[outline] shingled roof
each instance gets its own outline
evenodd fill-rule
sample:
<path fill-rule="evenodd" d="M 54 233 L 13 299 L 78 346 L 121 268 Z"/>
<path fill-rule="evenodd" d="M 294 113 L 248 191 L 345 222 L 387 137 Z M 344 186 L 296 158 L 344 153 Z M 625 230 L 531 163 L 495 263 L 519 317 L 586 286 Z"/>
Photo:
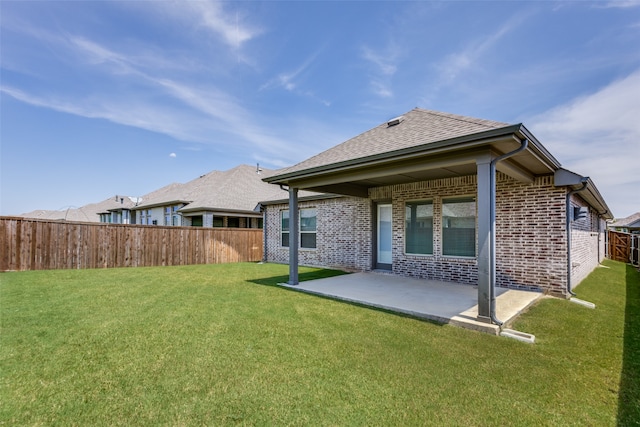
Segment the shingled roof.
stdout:
<path fill-rule="evenodd" d="M 99 214 L 123 208 L 130 209 L 135 205 L 133 198 L 127 196 L 117 195 L 115 197 L 111 197 L 103 201 L 86 205 L 78 208 L 72 208 L 61 210 L 38 210 L 17 215 L 21 217 L 52 220 L 62 220 L 84 222 L 100 222 Z"/>
<path fill-rule="evenodd" d="M 263 178 L 273 175 L 275 171 L 267 169 L 260 169 L 259 173 L 255 166 L 241 165 L 226 171 L 214 171 L 193 180 L 185 184 L 188 189 L 188 198 L 192 201 L 179 211 L 186 212 L 201 210 L 221 210 L 244 211 L 253 211 L 261 200 L 266 200 L 286 197 L 287 193 L 278 187 L 264 182 Z"/>
<path fill-rule="evenodd" d="M 432 143 L 474 134 L 485 131 L 507 127 L 510 124 L 494 121 L 474 118 L 424 109 L 416 108 L 401 116 L 384 123 L 302 162 L 290 167 L 278 171 L 278 175 L 282 175 L 337 163 L 346 162 Z M 394 123 L 403 124 L 395 127 Z"/>
<path fill-rule="evenodd" d="M 640 227 L 640 211 L 625 218 L 621 218 L 617 219 L 609 225 L 612 227 Z"/>

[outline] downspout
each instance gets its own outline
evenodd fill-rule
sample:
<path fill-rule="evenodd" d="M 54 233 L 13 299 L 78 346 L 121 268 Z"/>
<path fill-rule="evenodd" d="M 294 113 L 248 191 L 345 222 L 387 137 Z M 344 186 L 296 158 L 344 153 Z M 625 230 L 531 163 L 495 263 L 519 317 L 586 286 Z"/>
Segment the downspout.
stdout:
<path fill-rule="evenodd" d="M 598 262 L 601 263 L 602 259 L 606 257 L 608 250 L 608 232 L 606 220 L 603 216 L 609 214 L 609 210 L 605 210 L 605 213 L 599 214 L 598 231 L 599 229 L 598 241 L 600 246 L 601 233 L 604 235 L 604 250 L 601 258 L 599 252 L 599 258 Z M 601 226 L 601 222 L 604 222 L 604 230 Z M 598 251 L 601 249 L 599 245 Z"/>
<path fill-rule="evenodd" d="M 262 213 L 263 225 L 263 252 L 262 263 L 266 263 L 267 261 L 268 241 L 268 237 L 266 224 L 267 220 L 266 214 L 266 210 L 265 206 L 261 204 L 260 207 L 260 212 Z"/>
<path fill-rule="evenodd" d="M 586 189 L 589 177 L 584 177 L 581 179 L 582 187 L 578 189 L 569 191 L 566 196 L 566 203 L 565 207 L 566 213 L 566 231 L 565 233 L 567 237 L 567 285 L 566 289 L 571 296 L 576 296 L 576 294 L 572 291 L 571 282 L 572 265 L 571 254 L 571 220 L 570 209 L 571 205 L 570 200 L 572 195 L 582 191 Z"/>
<path fill-rule="evenodd" d="M 496 227 L 496 165 L 498 162 L 508 158 L 524 150 L 528 147 L 528 139 L 521 140 L 521 145 L 518 149 L 495 158 L 490 163 L 490 178 L 491 182 L 490 207 L 490 240 L 491 244 L 490 259 L 490 317 L 491 321 L 499 326 L 503 325 L 503 322 L 496 318 L 496 299 L 495 295 L 496 277 L 496 237 L 495 235 Z"/>
<path fill-rule="evenodd" d="M 605 210 L 605 212 L 603 213 L 599 213 L 597 214 L 598 222 L 597 230 L 598 236 L 598 241 L 597 239 L 598 247 L 598 263 L 600 264 L 602 259 L 600 251 L 602 229 L 601 224 L 603 216 L 607 214 L 609 210 Z M 606 244 L 606 235 L 605 237 L 605 246 Z M 606 246 L 604 252 L 606 253 Z"/>
<path fill-rule="evenodd" d="M 264 254 L 265 262 L 267 262 L 267 232 L 266 221 L 267 217 L 266 216 L 266 208 L 263 215 L 264 241 Z M 284 184 L 279 184 L 280 189 L 288 193 L 289 191 L 289 187 Z"/>

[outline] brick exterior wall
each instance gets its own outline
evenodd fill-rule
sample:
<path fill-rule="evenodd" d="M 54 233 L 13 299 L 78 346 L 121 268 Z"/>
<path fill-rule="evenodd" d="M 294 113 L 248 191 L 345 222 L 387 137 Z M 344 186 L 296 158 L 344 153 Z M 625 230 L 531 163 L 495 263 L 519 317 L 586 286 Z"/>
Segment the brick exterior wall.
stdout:
<path fill-rule="evenodd" d="M 442 256 L 441 227 L 441 203 L 443 198 L 454 196 L 476 196 L 476 176 L 461 177 L 426 181 L 370 189 L 370 197 L 374 202 L 388 200 L 392 200 L 393 236 L 392 245 L 393 273 L 405 276 L 463 283 L 473 285 L 477 284 L 477 262 L 475 258 L 461 258 Z M 434 255 L 415 255 L 405 254 L 404 240 L 405 216 L 405 202 L 430 199 L 433 203 L 433 249 Z"/>
<path fill-rule="evenodd" d="M 316 208 L 316 249 L 299 248 L 299 265 L 328 267 L 356 271 L 366 271 L 371 269 L 372 245 L 371 201 L 368 199 L 342 197 L 338 198 L 319 200 L 308 202 L 299 202 L 299 209 Z M 281 246 L 281 234 L 280 213 L 284 210 L 288 210 L 288 204 L 268 205 L 265 216 L 264 234 L 265 242 L 265 260 L 270 262 L 283 263 L 289 263 L 289 248 Z"/>
<path fill-rule="evenodd" d="M 538 177 L 532 184 L 521 183 L 499 173 L 497 179 L 496 216 L 496 281 L 498 286 L 517 288 L 527 288 L 544 290 L 556 294 L 565 294 L 567 277 L 565 209 L 566 203 L 566 189 L 553 187 L 553 176 Z"/>
<path fill-rule="evenodd" d="M 596 213 L 580 198 L 578 194 L 573 194 L 571 200 L 571 207 L 585 207 L 589 209 L 588 214 L 586 218 L 573 221 L 571 225 L 571 244 L 572 248 L 571 259 L 571 284 L 573 290 L 596 267 L 604 257 L 605 249 L 605 235 L 606 225 L 604 221 L 598 217 Z"/>
<path fill-rule="evenodd" d="M 477 196 L 477 179 L 475 175 L 372 188 L 367 199 L 347 197 L 298 203 L 301 209 L 312 207 L 317 209 L 317 249 L 299 249 L 299 261 L 301 265 L 321 266 L 363 271 L 373 270 L 373 247 L 372 238 L 375 203 L 392 203 L 393 212 L 392 261 L 393 273 L 405 276 L 477 285 L 478 271 L 476 258 L 442 256 L 441 228 L 442 200 L 448 197 Z M 496 285 L 503 287 L 543 291 L 566 296 L 567 270 L 565 208 L 567 189 L 553 187 L 553 176 L 538 177 L 530 184 L 518 182 L 501 173 L 497 173 L 496 219 Z M 418 255 L 404 254 L 405 202 L 430 199 L 433 203 L 433 255 Z M 572 279 L 574 286 L 597 265 L 604 251 L 604 236 L 598 242 L 597 224 L 598 218 L 592 213 L 589 219 L 574 225 L 573 240 L 573 271 Z M 280 246 L 280 212 L 289 208 L 287 203 L 267 206 L 265 217 L 265 260 L 272 262 L 288 263 L 289 250 Z"/>

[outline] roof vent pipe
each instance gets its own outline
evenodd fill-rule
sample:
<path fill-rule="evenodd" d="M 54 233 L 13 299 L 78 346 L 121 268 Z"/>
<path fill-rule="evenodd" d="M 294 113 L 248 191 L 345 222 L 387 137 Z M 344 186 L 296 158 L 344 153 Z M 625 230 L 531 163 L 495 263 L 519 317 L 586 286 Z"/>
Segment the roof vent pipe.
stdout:
<path fill-rule="evenodd" d="M 568 293 L 572 296 L 577 296 L 572 290 L 572 282 L 571 278 L 572 272 L 571 245 L 572 236 L 571 229 L 572 214 L 570 213 L 571 203 L 571 196 L 586 189 L 589 177 L 581 178 L 582 187 L 578 189 L 569 191 L 566 196 L 566 204 L 565 208 L 566 220 L 566 230 L 565 234 L 567 239 L 567 285 L 566 289 Z"/>
<path fill-rule="evenodd" d="M 490 239 L 491 243 L 490 260 L 490 311 L 490 317 L 491 321 L 499 326 L 503 325 L 503 322 L 496 318 L 496 299 L 495 295 L 496 277 L 496 238 L 495 234 L 496 228 L 496 165 L 498 162 L 508 158 L 524 150 L 528 147 L 528 139 L 520 140 L 521 146 L 515 150 L 504 154 L 492 160 L 490 163 L 491 194 L 490 199 Z"/>

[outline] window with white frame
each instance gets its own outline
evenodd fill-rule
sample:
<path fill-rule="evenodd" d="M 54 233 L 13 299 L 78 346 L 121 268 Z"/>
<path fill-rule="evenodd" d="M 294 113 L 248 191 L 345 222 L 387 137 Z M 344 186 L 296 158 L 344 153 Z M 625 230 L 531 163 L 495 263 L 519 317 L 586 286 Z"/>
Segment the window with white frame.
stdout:
<path fill-rule="evenodd" d="M 151 209 L 145 210 L 144 209 L 139 211 L 139 224 L 144 225 L 150 225 L 151 223 Z"/>
<path fill-rule="evenodd" d="M 433 201 L 416 201 L 405 203 L 405 253 L 410 254 L 429 255 L 433 254 Z"/>
<path fill-rule="evenodd" d="M 316 248 L 316 208 L 312 208 L 308 209 L 300 209 L 300 248 Z"/>
<path fill-rule="evenodd" d="M 299 233 L 300 237 L 299 242 L 300 248 L 315 249 L 316 247 L 316 234 L 317 230 L 316 213 L 316 208 L 309 208 L 307 209 L 300 209 L 299 226 Z M 290 233 L 289 210 L 283 210 L 280 215 L 281 225 L 281 245 L 284 247 L 289 247 Z"/>
<path fill-rule="evenodd" d="M 166 226 L 171 225 L 171 208 L 168 206 L 164 208 L 164 225 Z"/>
<path fill-rule="evenodd" d="M 281 223 L 281 246 L 285 247 L 289 247 L 289 210 L 283 210 L 280 215 Z"/>
<path fill-rule="evenodd" d="M 476 257 L 476 203 L 474 197 L 461 197 L 459 198 L 443 199 L 442 204 L 442 254 L 446 256 Z"/>
<path fill-rule="evenodd" d="M 176 206 L 172 206 L 171 211 L 172 209 L 172 225 L 175 226 L 180 226 L 181 224 L 181 219 L 178 210 L 182 206 L 178 205 L 174 205 Z"/>

